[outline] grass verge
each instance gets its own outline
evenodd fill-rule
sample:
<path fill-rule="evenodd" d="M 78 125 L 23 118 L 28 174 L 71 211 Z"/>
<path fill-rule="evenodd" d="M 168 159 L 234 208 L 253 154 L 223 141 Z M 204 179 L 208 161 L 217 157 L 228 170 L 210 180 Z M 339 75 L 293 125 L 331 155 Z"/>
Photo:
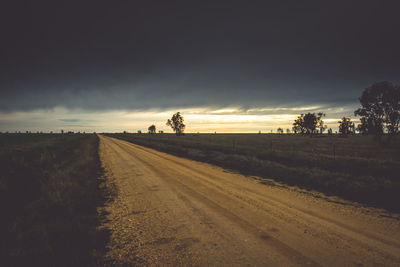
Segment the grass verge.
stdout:
<path fill-rule="evenodd" d="M 6 149 L 0 150 L 0 208 L 1 212 L 0 229 L 0 265 L 9 266 L 81 266 L 98 265 L 105 251 L 105 246 L 110 234 L 104 229 L 100 231 L 99 226 L 103 218 L 99 214 L 99 210 L 112 195 L 102 185 L 102 170 L 98 152 L 98 146 L 99 138 L 95 135 L 51 135 L 39 137 L 35 135 L 21 134 L 20 141 L 16 135 L 11 136 L 13 146 L 8 145 Z M 5 144 L 8 137 L 3 135 L 1 138 Z"/>

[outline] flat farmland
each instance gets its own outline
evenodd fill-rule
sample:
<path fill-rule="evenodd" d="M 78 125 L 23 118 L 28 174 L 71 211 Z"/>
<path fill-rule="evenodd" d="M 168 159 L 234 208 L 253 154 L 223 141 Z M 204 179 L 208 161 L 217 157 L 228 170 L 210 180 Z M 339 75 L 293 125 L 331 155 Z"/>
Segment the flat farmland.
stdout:
<path fill-rule="evenodd" d="M 0 266 L 124 266 L 163 265 L 179 266 L 196 265 L 241 266 L 247 264 L 254 266 L 272 265 L 277 266 L 331 265 L 356 266 L 397 266 L 399 261 L 399 169 L 399 139 L 377 141 L 367 136 L 313 136 L 261 134 L 188 134 L 180 137 L 170 134 L 102 134 L 0 134 L 0 207 L 2 211 L 0 250 Z"/>
<path fill-rule="evenodd" d="M 330 195 L 337 196 L 364 204 L 381 207 L 394 211 L 400 211 L 400 177 L 400 138 L 384 139 L 380 142 L 376 141 L 373 137 L 356 135 L 345 137 L 334 135 L 312 136 L 265 134 L 187 134 L 183 136 L 177 136 L 170 134 L 118 134 L 107 134 L 107 135 L 161 151 L 184 157 L 217 165 L 243 174 L 265 178 L 264 182 L 269 183 L 270 179 L 299 187 L 318 191 Z"/>

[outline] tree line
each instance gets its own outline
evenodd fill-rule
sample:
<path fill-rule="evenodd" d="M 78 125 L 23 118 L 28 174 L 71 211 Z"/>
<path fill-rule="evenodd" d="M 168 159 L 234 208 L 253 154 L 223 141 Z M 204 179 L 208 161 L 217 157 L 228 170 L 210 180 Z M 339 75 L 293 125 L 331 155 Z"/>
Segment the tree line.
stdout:
<path fill-rule="evenodd" d="M 378 138 L 385 133 L 392 135 L 399 134 L 400 118 L 400 86 L 386 81 L 375 83 L 365 89 L 359 99 L 361 107 L 354 111 L 354 115 L 360 117 L 360 123 L 356 127 L 355 123 L 351 121 L 351 118 L 343 117 L 338 121 L 339 125 L 338 130 L 341 135 L 355 134 L 357 132 L 361 134 L 369 134 L 374 135 Z M 322 119 L 327 115 L 322 112 L 317 113 L 312 113 L 302 114 L 295 119 L 292 125 L 292 133 L 297 134 L 308 135 L 323 134 L 328 127 Z M 184 135 L 185 126 L 184 120 L 180 112 L 173 114 L 172 118 L 167 120 L 166 125 L 171 127 L 177 136 Z M 148 133 L 152 134 L 156 134 L 156 125 L 151 125 L 148 129 Z M 276 131 L 280 134 L 285 133 L 281 127 Z M 333 134 L 332 129 L 328 128 L 328 134 Z M 286 133 L 290 133 L 290 129 L 286 129 Z"/>
<path fill-rule="evenodd" d="M 360 123 L 356 127 L 354 122 L 351 121 L 351 118 L 343 117 L 339 122 L 339 133 L 343 135 L 353 134 L 357 132 L 361 134 L 370 134 L 374 135 L 378 138 L 386 132 L 390 135 L 394 135 L 399 133 L 400 119 L 400 86 L 385 81 L 375 83 L 371 86 L 365 89 L 359 99 L 361 107 L 354 111 L 354 116 L 360 116 Z M 294 134 L 295 133 L 310 135 L 319 133 L 322 134 L 327 128 L 322 119 L 326 115 L 321 112 L 316 114 L 312 113 L 302 114 L 295 119 L 292 129 Z M 329 128 L 328 133 L 332 134 L 332 130 Z M 279 127 L 278 132 L 282 129 Z"/>

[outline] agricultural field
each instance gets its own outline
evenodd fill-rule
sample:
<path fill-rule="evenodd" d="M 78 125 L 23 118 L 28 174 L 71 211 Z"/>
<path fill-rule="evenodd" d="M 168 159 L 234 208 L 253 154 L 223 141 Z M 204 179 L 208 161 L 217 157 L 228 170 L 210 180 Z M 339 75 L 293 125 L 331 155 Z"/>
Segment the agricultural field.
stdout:
<path fill-rule="evenodd" d="M 240 173 L 268 178 L 291 185 L 322 192 L 328 195 L 338 196 L 364 204 L 385 208 L 391 211 L 400 211 L 400 206 L 400 138 L 385 139 L 379 143 L 370 136 L 355 135 L 344 137 L 337 135 L 307 136 L 279 134 L 187 134 L 183 136 L 177 136 L 170 134 L 128 134 L 117 133 L 106 135 L 176 155 L 214 164 Z"/>
<path fill-rule="evenodd" d="M 102 171 L 98 154 L 98 136 L 91 134 L 62 135 L 58 134 L 0 134 L 0 208 L 1 212 L 0 229 L 0 266 L 7 266 L 69 266 L 78 266 L 96 265 L 104 251 L 108 235 L 106 231 L 97 229 L 103 216 L 99 216 L 98 208 L 102 207 L 110 195 L 105 189 L 101 189 L 102 178 Z"/>

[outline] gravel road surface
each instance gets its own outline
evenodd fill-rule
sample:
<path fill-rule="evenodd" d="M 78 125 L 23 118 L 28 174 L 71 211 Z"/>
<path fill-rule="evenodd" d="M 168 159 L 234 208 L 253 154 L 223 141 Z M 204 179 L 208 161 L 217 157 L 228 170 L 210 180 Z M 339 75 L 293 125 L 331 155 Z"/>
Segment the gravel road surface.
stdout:
<path fill-rule="evenodd" d="M 108 185 L 113 184 L 118 192 L 117 196 L 106 208 L 108 221 L 103 225 L 111 230 L 111 237 L 107 259 L 110 264 L 144 265 L 197 266 L 317 266 L 400 266 L 400 221 L 397 214 L 389 214 L 379 209 L 359 207 L 351 203 L 298 189 L 273 183 L 265 185 L 260 183 L 261 179 L 239 175 L 211 165 L 177 157 L 110 137 L 100 136 L 100 156 L 105 169 Z"/>

